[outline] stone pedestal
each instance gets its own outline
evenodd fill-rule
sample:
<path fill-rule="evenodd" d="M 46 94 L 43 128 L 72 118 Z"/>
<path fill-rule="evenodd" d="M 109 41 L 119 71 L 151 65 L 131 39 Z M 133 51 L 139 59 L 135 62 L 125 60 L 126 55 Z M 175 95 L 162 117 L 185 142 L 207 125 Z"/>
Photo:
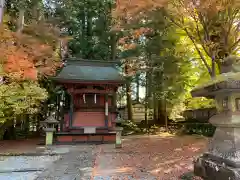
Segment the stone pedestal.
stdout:
<path fill-rule="evenodd" d="M 117 127 L 115 128 L 116 134 L 116 139 L 115 148 L 122 148 L 122 137 L 121 136 L 123 128 L 121 127 Z"/>
<path fill-rule="evenodd" d="M 45 133 L 46 131 L 45 144 L 48 145 L 52 145 L 53 143 L 53 133 L 55 132 L 55 128 L 44 128 Z"/>
<path fill-rule="evenodd" d="M 211 118 L 210 122 L 217 127 L 215 133 L 213 137 L 209 143 L 208 151 L 198 158 L 194 163 L 194 173 L 198 176 L 200 176 L 205 179 L 214 180 L 240 180 L 240 122 L 238 122 L 240 119 L 240 114 L 237 112 L 226 111 L 216 115 Z"/>

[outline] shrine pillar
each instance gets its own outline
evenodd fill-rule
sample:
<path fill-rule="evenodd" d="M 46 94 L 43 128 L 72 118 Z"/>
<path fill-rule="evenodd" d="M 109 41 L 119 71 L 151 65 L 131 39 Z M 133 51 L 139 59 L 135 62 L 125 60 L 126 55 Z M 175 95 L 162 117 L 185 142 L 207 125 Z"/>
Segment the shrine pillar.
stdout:
<path fill-rule="evenodd" d="M 74 94 L 70 93 L 70 106 L 69 119 L 69 127 L 72 128 L 73 117 L 74 109 L 74 100 L 73 102 L 74 98 L 73 100 L 73 95 Z"/>
<path fill-rule="evenodd" d="M 108 94 L 105 94 L 105 126 L 108 127 Z"/>

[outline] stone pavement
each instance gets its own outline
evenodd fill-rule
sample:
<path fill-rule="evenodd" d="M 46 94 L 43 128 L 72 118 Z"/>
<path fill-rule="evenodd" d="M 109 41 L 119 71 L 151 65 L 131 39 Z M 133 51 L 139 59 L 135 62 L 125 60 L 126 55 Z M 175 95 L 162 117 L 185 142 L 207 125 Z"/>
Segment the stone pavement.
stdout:
<path fill-rule="evenodd" d="M 3 180 L 31 180 L 35 179 L 40 172 L 52 164 L 52 162 L 60 158 L 60 156 L 19 156 L 13 157 L 15 156 L 11 156 L 9 157 L 1 157 L 0 164 L 0 179 Z"/>
<path fill-rule="evenodd" d="M 54 162 L 54 164 L 48 169 L 41 174 L 35 179 L 38 180 L 91 180 L 92 172 L 94 165 L 95 157 L 97 152 L 96 150 L 96 146 L 92 145 L 87 146 L 85 145 L 80 145 L 71 149 L 71 152 L 66 154 L 62 156 L 62 158 Z"/>
<path fill-rule="evenodd" d="M 35 156 L 0 156 L 0 180 L 78 180 L 91 179 L 92 169 L 94 163 L 95 151 L 96 147 L 94 146 L 78 145 L 80 146 L 54 146 L 50 149 L 47 149 L 42 152 L 42 154 L 38 154 Z"/>

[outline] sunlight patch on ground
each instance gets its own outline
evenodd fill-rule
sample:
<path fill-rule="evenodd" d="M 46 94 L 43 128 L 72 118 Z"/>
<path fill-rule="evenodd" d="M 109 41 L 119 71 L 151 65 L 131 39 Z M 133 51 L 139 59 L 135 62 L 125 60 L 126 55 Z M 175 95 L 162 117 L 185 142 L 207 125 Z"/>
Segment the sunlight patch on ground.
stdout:
<path fill-rule="evenodd" d="M 173 164 L 182 160 L 182 158 L 179 158 L 171 160 L 166 160 L 166 161 L 162 163 L 159 163 L 156 165 L 160 167 L 161 166 L 165 167 L 164 166 L 171 164 Z"/>
<path fill-rule="evenodd" d="M 149 172 L 153 174 L 157 174 L 162 171 L 163 171 L 163 168 L 158 168 L 150 171 Z"/>
<path fill-rule="evenodd" d="M 174 149 L 174 151 L 183 151 L 183 149 L 181 148 L 178 148 Z"/>
<path fill-rule="evenodd" d="M 197 152 L 201 150 L 200 148 L 192 147 L 188 148 L 194 152 Z"/>
<path fill-rule="evenodd" d="M 176 135 L 168 133 L 169 132 L 160 132 L 162 133 L 158 133 L 157 135 L 163 137 L 172 137 L 176 136 Z"/>
<path fill-rule="evenodd" d="M 107 174 L 108 176 L 108 174 L 123 173 L 131 172 L 133 169 L 129 167 L 121 167 L 123 168 L 119 168 L 104 170 L 102 170 L 95 175 L 103 174 Z"/>

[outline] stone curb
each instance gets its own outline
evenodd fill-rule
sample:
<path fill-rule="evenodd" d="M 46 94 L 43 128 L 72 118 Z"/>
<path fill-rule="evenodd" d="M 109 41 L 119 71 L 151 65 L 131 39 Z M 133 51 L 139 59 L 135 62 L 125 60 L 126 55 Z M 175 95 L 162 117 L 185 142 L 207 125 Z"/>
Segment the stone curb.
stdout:
<path fill-rule="evenodd" d="M 0 170 L 0 174 L 5 173 L 21 172 L 32 172 L 43 171 L 46 169 L 42 168 L 23 168 L 25 169 L 20 169 L 6 170 Z"/>
<path fill-rule="evenodd" d="M 65 153 L 7 153 L 9 154 L 5 153 L 0 153 L 0 156 L 4 156 L 2 157 L 7 156 L 7 157 L 16 156 L 55 156 L 60 155 Z"/>

